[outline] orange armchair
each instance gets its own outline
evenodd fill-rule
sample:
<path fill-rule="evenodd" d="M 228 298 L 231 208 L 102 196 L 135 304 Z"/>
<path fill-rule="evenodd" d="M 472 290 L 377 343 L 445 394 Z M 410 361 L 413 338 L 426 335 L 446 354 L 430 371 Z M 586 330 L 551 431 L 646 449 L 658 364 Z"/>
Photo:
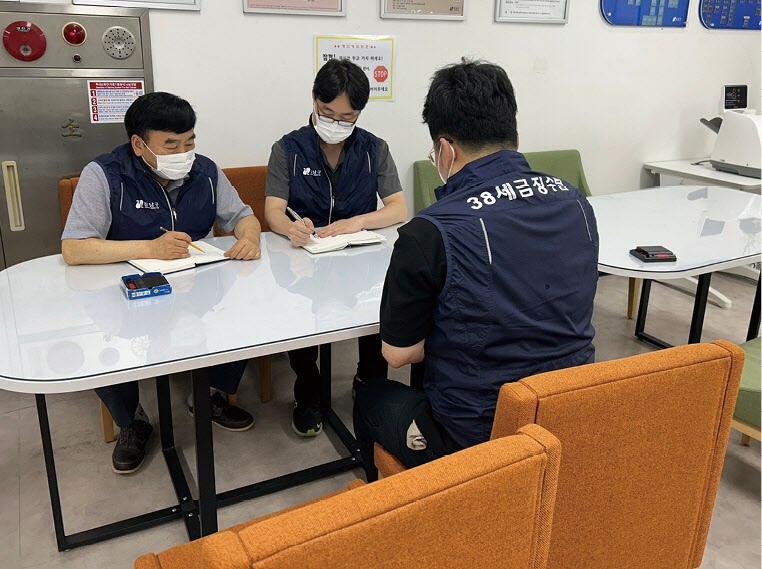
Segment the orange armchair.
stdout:
<path fill-rule="evenodd" d="M 744 362 L 744 351 L 730 342 L 720 341 L 709 344 L 693 344 L 627 358 L 542 374 L 502 387 L 496 412 L 503 418 L 494 424 L 492 437 L 506 436 L 527 423 L 535 423 L 553 431 L 564 445 L 564 464 L 560 474 L 549 563 L 553 569 L 602 568 L 611 567 L 693 569 L 701 565 L 726 450 Z"/>
<path fill-rule="evenodd" d="M 476 446 L 395 476 L 248 523 L 169 550 L 158 555 L 148 554 L 136 560 L 135 569 L 258 569 L 388 567 L 464 568 L 543 569 L 546 565 L 561 445 L 554 436 L 536 425 L 528 425 L 516 435 Z"/>
<path fill-rule="evenodd" d="M 498 401 L 492 435 L 493 439 L 512 434 L 520 427 L 534 422 L 554 433 L 564 446 L 564 461 L 560 472 L 548 568 L 556 569 L 609 569 L 613 567 L 691 569 L 701 565 L 736 402 L 745 353 L 731 342 L 719 341 L 712 344 L 693 344 L 627 358 L 545 373 L 502 386 Z M 376 463 L 386 476 L 405 467 L 378 446 Z"/>

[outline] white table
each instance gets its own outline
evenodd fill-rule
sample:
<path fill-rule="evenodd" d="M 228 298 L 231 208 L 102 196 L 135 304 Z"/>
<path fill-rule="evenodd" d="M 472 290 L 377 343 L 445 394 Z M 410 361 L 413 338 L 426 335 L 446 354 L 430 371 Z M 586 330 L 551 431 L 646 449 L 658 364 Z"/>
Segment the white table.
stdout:
<path fill-rule="evenodd" d="M 660 178 L 662 174 L 679 178 L 749 191 L 755 191 L 759 192 L 762 187 L 762 182 L 758 179 L 719 171 L 714 169 L 709 162 L 709 158 L 699 158 L 695 159 L 645 162 L 644 167 L 657 176 L 657 185 L 660 185 Z"/>
<path fill-rule="evenodd" d="M 665 175 L 686 180 L 692 183 L 701 183 L 738 189 L 746 191 L 760 193 L 761 181 L 755 178 L 719 171 L 713 168 L 709 162 L 709 158 L 648 162 L 644 166 L 656 176 L 656 184 L 660 186 L 663 182 L 661 175 Z M 722 308 L 730 308 L 732 303 L 730 299 L 713 288 L 709 289 L 709 296 Z M 754 279 L 758 279 L 759 273 L 752 268 L 745 265 L 733 268 L 730 272 Z M 678 286 L 681 291 L 691 294 L 695 291 Z M 689 277 L 687 279 L 691 285 L 697 285 L 696 279 Z M 670 185 L 669 181 L 666 185 Z"/>
<path fill-rule="evenodd" d="M 356 441 L 330 407 L 330 342 L 377 333 L 382 288 L 397 230 L 393 227 L 378 231 L 388 237 L 386 243 L 313 256 L 271 232 L 261 236 L 262 258 L 258 261 L 228 261 L 168 275 L 173 294 L 128 302 L 120 288 L 122 275 L 138 272 L 128 264 L 68 267 L 59 255 L 29 261 L 0 272 L 0 389 L 36 395 L 58 547 L 61 551 L 183 518 L 191 540 L 217 531 L 216 505 L 227 505 L 361 465 Z M 157 376 L 162 448 L 178 498 L 177 506 L 67 536 L 64 529 L 44 394 L 78 391 Z M 207 366 L 281 352 L 320 344 L 324 422 L 333 427 L 352 456 L 216 496 Z M 192 370 L 196 432 L 198 499 L 194 501 L 174 448 L 167 374 Z M 233 237 L 209 240 L 224 249 L 232 245 Z"/>
<path fill-rule="evenodd" d="M 761 256 L 760 237 L 762 198 L 758 195 L 727 188 L 708 186 L 673 186 L 591 197 L 589 201 L 596 214 L 600 239 L 599 271 L 644 280 L 636 328 L 636 336 L 661 347 L 668 347 L 667 343 L 644 333 L 651 279 L 667 280 L 693 276 L 699 276 L 688 343 L 700 342 L 711 273 L 717 271 L 760 261 Z M 674 251 L 678 261 L 671 263 L 646 263 L 630 255 L 629 250 L 638 246 L 660 245 Z M 750 329 L 759 328 L 759 280 Z"/>

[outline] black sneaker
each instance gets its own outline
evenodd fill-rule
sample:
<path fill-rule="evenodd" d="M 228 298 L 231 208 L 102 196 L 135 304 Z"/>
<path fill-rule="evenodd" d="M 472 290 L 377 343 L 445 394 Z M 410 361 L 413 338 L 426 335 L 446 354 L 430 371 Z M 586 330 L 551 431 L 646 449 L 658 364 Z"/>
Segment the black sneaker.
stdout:
<path fill-rule="evenodd" d="M 112 468 L 115 473 L 120 474 L 127 474 L 135 472 L 141 467 L 144 460 L 148 441 L 153 428 L 149 423 L 141 420 L 135 420 L 127 426 L 121 429 L 112 454 Z"/>
<path fill-rule="evenodd" d="M 297 402 L 293 411 L 292 418 L 292 428 L 297 435 L 304 437 L 315 437 L 322 431 L 322 420 L 319 408 L 315 407 L 300 407 Z"/>
<path fill-rule="evenodd" d="M 230 405 L 225 397 L 219 392 L 215 392 L 211 398 L 211 408 L 212 422 L 217 426 L 228 431 L 239 432 L 249 430 L 254 424 L 254 417 L 248 412 L 238 407 Z M 189 414 L 193 417 L 193 407 L 189 406 Z"/>

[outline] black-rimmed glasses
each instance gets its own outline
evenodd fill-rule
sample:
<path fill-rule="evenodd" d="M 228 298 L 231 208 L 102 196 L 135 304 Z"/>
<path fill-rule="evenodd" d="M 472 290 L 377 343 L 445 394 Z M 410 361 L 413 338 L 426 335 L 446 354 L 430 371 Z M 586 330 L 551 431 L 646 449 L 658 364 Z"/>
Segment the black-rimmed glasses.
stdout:
<path fill-rule="evenodd" d="M 359 117 L 359 113 L 354 121 L 347 121 L 334 119 L 320 114 L 316 107 L 315 112 L 318 119 L 322 122 L 328 124 L 336 123 L 340 126 L 346 127 L 350 127 L 354 126 L 356 122 Z"/>

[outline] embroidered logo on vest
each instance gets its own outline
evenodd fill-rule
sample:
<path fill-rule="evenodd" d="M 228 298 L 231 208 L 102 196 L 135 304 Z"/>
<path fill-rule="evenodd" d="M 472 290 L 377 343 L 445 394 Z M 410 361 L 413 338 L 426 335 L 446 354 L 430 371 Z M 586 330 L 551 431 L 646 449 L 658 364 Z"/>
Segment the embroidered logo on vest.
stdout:
<path fill-rule="evenodd" d="M 159 206 L 158 202 L 147 202 L 140 199 L 136 200 L 135 209 L 145 209 L 158 210 Z"/>
<path fill-rule="evenodd" d="M 309 176 L 320 177 L 322 174 L 321 170 L 316 170 L 309 168 L 311 167 L 307 167 L 303 169 L 303 175 L 305 176 Z"/>

